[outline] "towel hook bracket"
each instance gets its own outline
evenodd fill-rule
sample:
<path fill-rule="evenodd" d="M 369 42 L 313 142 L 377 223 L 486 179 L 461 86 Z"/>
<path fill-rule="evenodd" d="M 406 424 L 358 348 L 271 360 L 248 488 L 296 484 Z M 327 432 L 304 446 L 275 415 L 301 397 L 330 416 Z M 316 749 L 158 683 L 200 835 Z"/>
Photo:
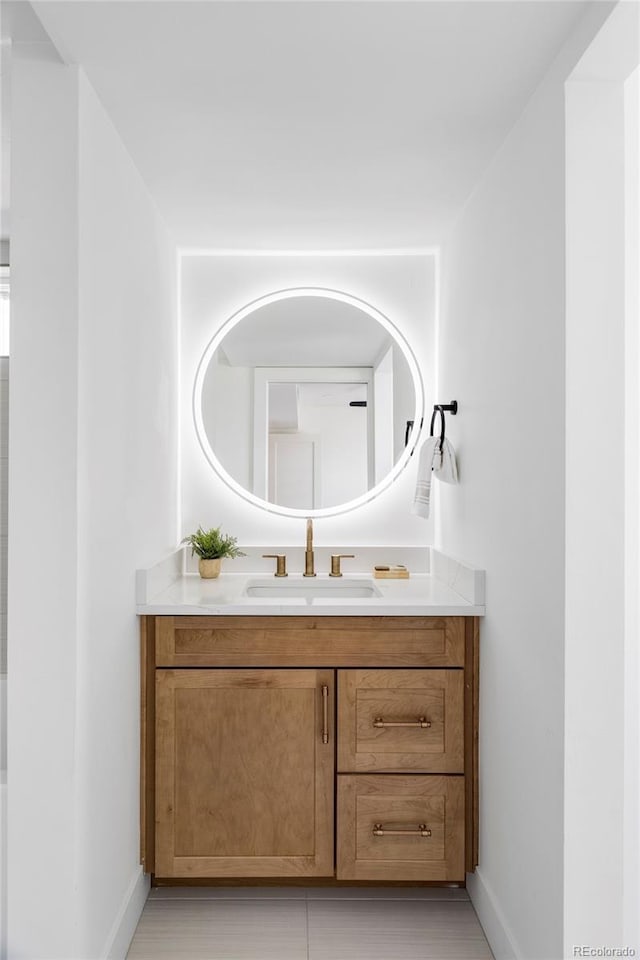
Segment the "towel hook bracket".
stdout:
<path fill-rule="evenodd" d="M 442 453 L 445 436 L 445 412 L 450 412 L 452 415 L 456 415 L 458 410 L 458 402 L 455 400 L 448 404 L 434 404 L 430 427 L 430 436 L 434 436 L 434 430 L 436 414 L 440 413 L 440 423 L 441 427 L 439 448 Z"/>

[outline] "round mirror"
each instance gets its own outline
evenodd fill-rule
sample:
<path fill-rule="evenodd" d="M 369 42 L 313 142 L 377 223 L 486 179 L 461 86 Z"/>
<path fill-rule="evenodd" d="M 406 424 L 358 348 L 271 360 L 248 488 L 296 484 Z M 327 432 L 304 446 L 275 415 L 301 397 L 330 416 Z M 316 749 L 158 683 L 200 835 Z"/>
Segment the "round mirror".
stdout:
<path fill-rule="evenodd" d="M 423 396 L 421 379 L 415 357 L 401 334 L 384 315 L 360 299 L 337 291 L 309 288 L 279 291 L 252 302 L 229 319 L 208 344 L 197 370 L 193 399 L 196 429 L 204 454 L 217 472 L 237 493 L 266 509 L 291 516 L 327 516 L 346 511 L 374 497 L 386 487 L 406 464 L 417 439 L 423 415 Z"/>

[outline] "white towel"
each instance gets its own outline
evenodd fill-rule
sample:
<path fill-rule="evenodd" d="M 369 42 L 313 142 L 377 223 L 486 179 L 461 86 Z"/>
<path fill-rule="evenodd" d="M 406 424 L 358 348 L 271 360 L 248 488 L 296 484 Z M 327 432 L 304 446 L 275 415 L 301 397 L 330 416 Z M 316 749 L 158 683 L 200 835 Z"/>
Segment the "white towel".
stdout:
<path fill-rule="evenodd" d="M 438 447 L 437 463 L 434 465 L 433 470 L 438 480 L 449 483 L 454 484 L 458 482 L 457 466 L 455 451 L 449 440 L 445 438 L 443 443 L 441 455 Z"/>
<path fill-rule="evenodd" d="M 411 512 L 427 519 L 430 513 L 430 499 L 432 471 L 436 462 L 440 460 L 439 443 L 440 437 L 430 437 L 425 440 L 420 449 L 416 489 Z"/>
<path fill-rule="evenodd" d="M 457 468 L 454 448 L 446 438 L 440 451 L 440 436 L 425 439 L 420 451 L 416 489 L 411 512 L 427 519 L 430 514 L 431 472 L 439 479 L 449 483 L 457 483 Z"/>

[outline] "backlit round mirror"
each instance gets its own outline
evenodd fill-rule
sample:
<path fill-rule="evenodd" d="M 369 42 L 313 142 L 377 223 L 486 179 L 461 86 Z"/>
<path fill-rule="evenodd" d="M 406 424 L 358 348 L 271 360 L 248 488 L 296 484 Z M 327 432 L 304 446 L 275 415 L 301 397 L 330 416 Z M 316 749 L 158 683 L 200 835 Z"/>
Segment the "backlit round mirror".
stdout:
<path fill-rule="evenodd" d="M 290 516 L 330 516 L 350 509 L 380 493 L 406 465 L 416 441 L 423 416 L 423 394 L 420 374 L 412 351 L 395 326 L 378 310 L 358 298 L 334 290 L 306 288 L 279 291 L 254 301 L 233 315 L 210 341 L 198 366 L 193 397 L 196 429 L 204 454 L 220 476 L 240 495 L 266 509 Z"/>

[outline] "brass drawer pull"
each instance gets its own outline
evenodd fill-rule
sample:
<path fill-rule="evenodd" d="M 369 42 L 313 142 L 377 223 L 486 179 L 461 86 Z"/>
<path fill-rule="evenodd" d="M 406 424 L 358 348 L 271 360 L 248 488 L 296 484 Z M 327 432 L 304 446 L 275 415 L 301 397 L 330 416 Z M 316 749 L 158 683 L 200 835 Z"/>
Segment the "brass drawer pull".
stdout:
<path fill-rule="evenodd" d="M 327 685 L 322 685 L 323 716 L 322 741 L 324 744 L 328 744 L 329 740 L 328 711 L 328 704 L 329 690 Z"/>
<path fill-rule="evenodd" d="M 377 837 L 390 836 L 406 836 L 423 837 L 427 838 L 431 837 L 431 830 L 427 828 L 426 824 L 419 824 L 417 829 L 395 830 L 383 829 L 382 823 L 375 823 L 373 829 L 373 835 Z"/>
<path fill-rule="evenodd" d="M 431 722 L 427 720 L 423 715 L 415 721 L 386 721 L 381 717 L 376 717 L 373 721 L 373 725 L 375 728 L 396 727 L 417 727 L 426 729 L 431 727 Z"/>

